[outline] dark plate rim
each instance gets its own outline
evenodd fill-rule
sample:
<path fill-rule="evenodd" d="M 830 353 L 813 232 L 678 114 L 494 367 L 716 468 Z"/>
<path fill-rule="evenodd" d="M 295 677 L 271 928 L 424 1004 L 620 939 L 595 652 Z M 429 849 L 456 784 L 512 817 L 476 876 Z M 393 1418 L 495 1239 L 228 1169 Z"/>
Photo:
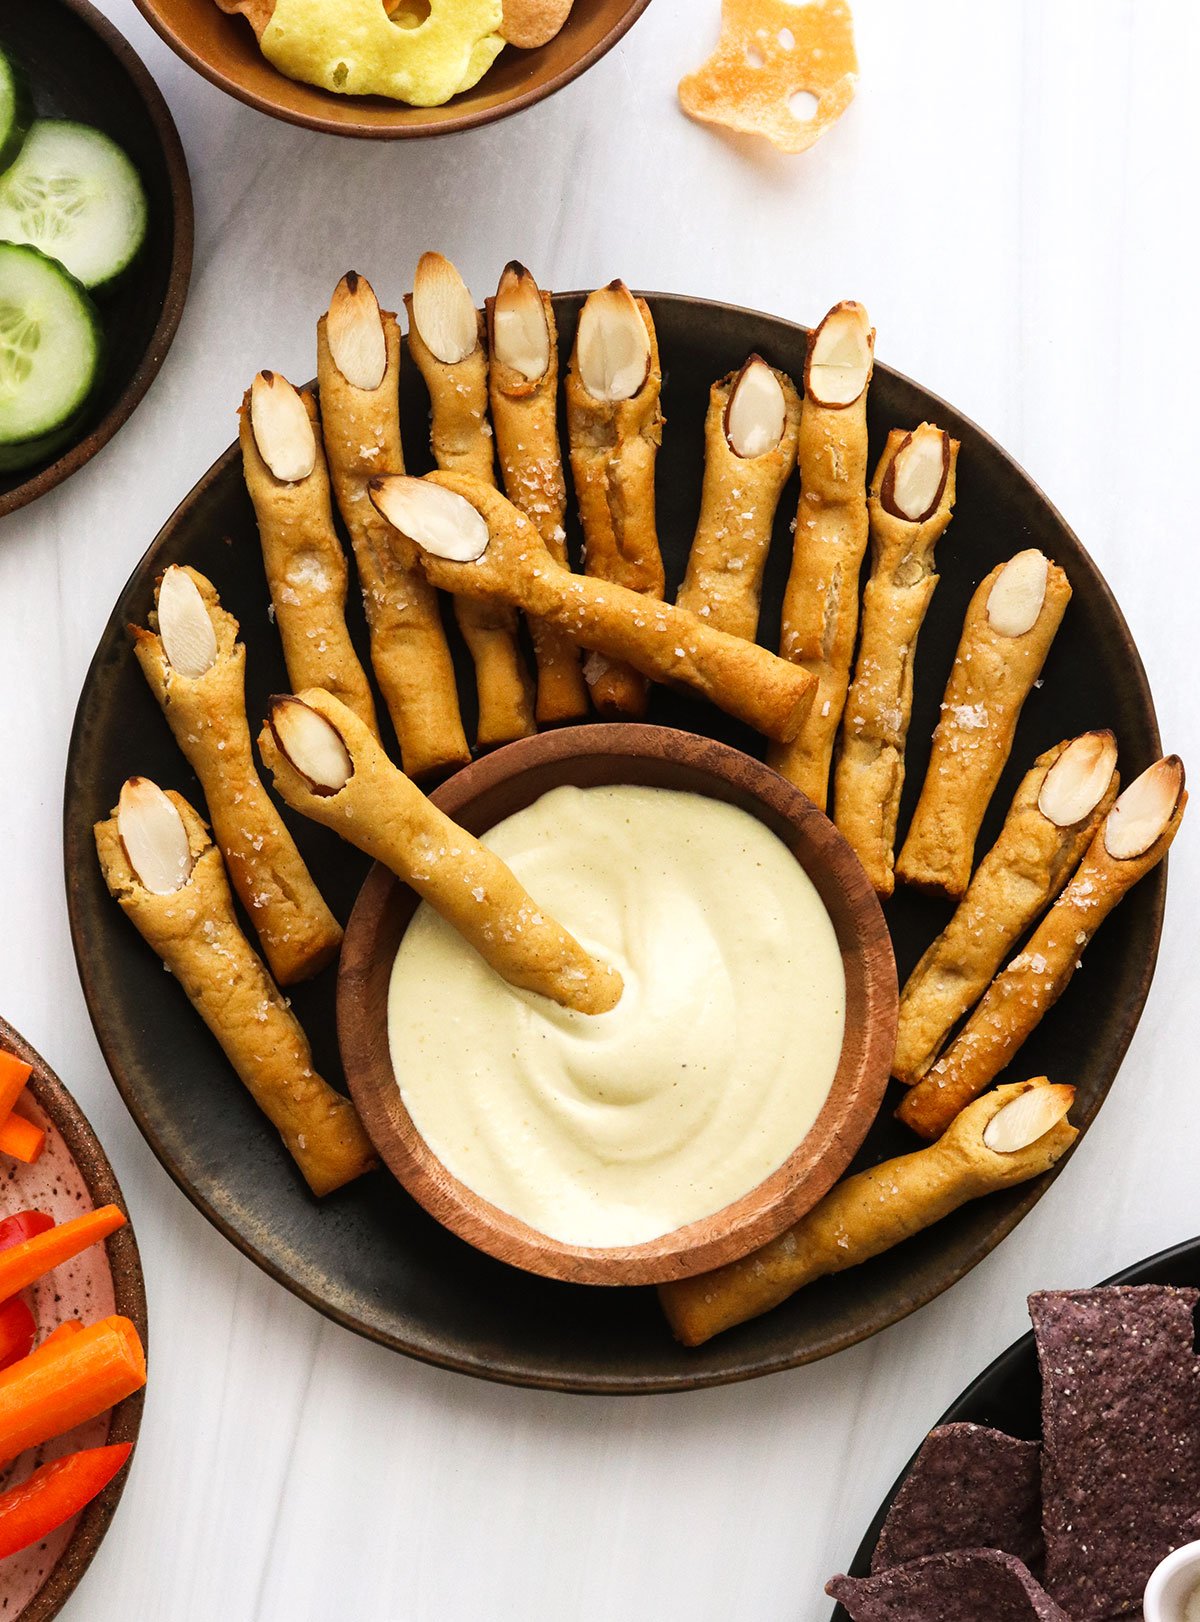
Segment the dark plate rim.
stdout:
<path fill-rule="evenodd" d="M 99 37 L 127 72 L 150 116 L 166 162 L 172 202 L 172 257 L 166 297 L 151 339 L 117 400 L 86 435 L 45 468 L 0 497 L 0 519 L 32 502 L 66 480 L 95 456 L 119 431 L 144 397 L 166 358 L 180 323 L 190 281 L 194 241 L 194 210 L 190 178 L 184 149 L 169 108 L 153 78 L 127 40 L 89 0 L 57 0 Z"/>
<path fill-rule="evenodd" d="M 1078 1119 L 1079 1138 L 1053 1169 L 1028 1185 L 1022 1198 L 939 1284 L 911 1292 L 894 1305 L 878 1311 L 869 1323 L 797 1353 L 768 1357 L 742 1367 L 666 1377 L 593 1374 L 586 1379 L 528 1372 L 455 1355 L 437 1345 L 404 1338 L 382 1330 L 327 1302 L 246 1239 L 175 1166 L 148 1121 L 102 1027 L 70 877 L 72 856 L 69 795 L 79 749 L 86 696 L 96 675 L 117 607 L 185 509 L 202 499 L 240 455 L 236 441 L 222 453 L 168 517 L 122 587 L 85 677 L 69 741 L 64 789 L 64 861 L 69 924 L 78 973 L 98 1044 L 123 1101 L 159 1162 L 200 1213 L 245 1256 L 293 1294 L 345 1329 L 427 1364 L 506 1385 L 591 1395 L 652 1395 L 685 1392 L 732 1384 L 800 1367 L 850 1348 L 911 1315 L 963 1278 L 1015 1229 L 1070 1161 L 1103 1103 L 1102 1097 Z M 921 395 L 924 401 L 968 428 L 1029 487 L 1089 565 L 1119 628 L 1123 651 L 1151 724 L 1147 745 L 1155 754 L 1162 752 L 1158 722 L 1143 662 L 1108 582 L 1058 510 L 1032 478 L 996 440 L 946 402 L 903 374 L 876 362 L 876 370 Z M 1167 862 L 1157 871 L 1153 900 L 1153 947 L 1144 960 L 1136 994 L 1128 1000 L 1121 1034 L 1110 1050 L 1115 1081 L 1148 996 L 1160 946 L 1165 908 Z M 637 291 L 652 307 L 666 301 L 684 306 L 701 318 L 732 311 L 807 336 L 811 328 L 764 312 L 691 295 Z M 565 301 L 580 300 L 587 294 L 578 290 L 553 295 Z"/>
<path fill-rule="evenodd" d="M 204 59 L 163 17 L 160 0 L 133 0 L 142 16 L 178 57 L 210 83 L 248 107 L 285 123 L 350 139 L 393 140 L 436 138 L 482 127 L 522 111 L 556 93 L 582 75 L 619 42 L 647 8 L 651 0 L 629 0 L 626 11 L 594 45 L 552 78 L 496 104 L 435 122 L 369 123 L 305 113 L 286 107 L 253 90 Z M 383 98 L 348 97 L 339 100 L 330 95 L 330 103 L 351 110 L 360 105 L 391 105 Z M 414 111 L 398 102 L 396 110 Z"/>
<path fill-rule="evenodd" d="M 0 1016 L 0 1044 L 34 1067 L 29 1086 L 37 1103 L 48 1115 L 79 1167 L 95 1204 L 117 1203 L 129 1216 L 128 1206 L 111 1165 L 95 1133 L 73 1096 L 37 1051 Z M 133 1462 L 133 1454 L 119 1474 L 80 1515 L 74 1533 L 40 1589 L 19 1615 L 19 1622 L 47 1622 L 56 1616 L 78 1585 L 100 1546 L 120 1502 Z M 113 1280 L 115 1309 L 132 1320 L 148 1352 L 149 1348 L 145 1283 L 132 1218 L 106 1242 Z M 137 1443 L 144 1405 L 144 1389 L 115 1406 L 108 1441 Z"/>

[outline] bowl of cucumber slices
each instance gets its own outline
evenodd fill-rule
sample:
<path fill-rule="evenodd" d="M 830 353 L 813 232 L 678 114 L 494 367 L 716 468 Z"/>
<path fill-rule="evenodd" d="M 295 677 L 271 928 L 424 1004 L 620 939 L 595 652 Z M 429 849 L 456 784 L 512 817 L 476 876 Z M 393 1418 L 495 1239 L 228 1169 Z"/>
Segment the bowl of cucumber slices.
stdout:
<path fill-rule="evenodd" d="M 186 160 L 167 106 L 134 51 L 87 0 L 4 0 L 0 8 L 0 516 L 26 504 L 65 479 L 99 450 L 128 418 L 162 364 L 180 319 L 190 273 L 193 218 Z"/>

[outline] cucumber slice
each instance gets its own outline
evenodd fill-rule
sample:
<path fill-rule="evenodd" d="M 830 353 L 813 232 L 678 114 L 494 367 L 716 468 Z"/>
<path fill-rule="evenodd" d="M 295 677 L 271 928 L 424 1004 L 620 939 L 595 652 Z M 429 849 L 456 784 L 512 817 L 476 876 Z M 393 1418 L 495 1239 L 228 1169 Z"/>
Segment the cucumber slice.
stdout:
<path fill-rule="evenodd" d="M 59 263 L 30 246 L 0 243 L 0 470 L 25 467 L 49 455 L 68 439 L 99 375 L 101 360 L 101 331 L 98 313 L 90 297 Z"/>
<path fill-rule="evenodd" d="M 24 74 L 12 59 L 0 47 L 0 171 L 6 170 L 17 157 L 25 140 L 33 118 L 32 100 Z"/>
<path fill-rule="evenodd" d="M 147 219 L 146 197 L 139 175 L 126 154 L 105 134 L 89 126 L 66 121 L 35 120 L 16 161 L 0 179 L 0 239 L 33 245 L 61 262 L 86 288 L 100 288 L 114 281 L 132 262 L 144 241 Z"/>

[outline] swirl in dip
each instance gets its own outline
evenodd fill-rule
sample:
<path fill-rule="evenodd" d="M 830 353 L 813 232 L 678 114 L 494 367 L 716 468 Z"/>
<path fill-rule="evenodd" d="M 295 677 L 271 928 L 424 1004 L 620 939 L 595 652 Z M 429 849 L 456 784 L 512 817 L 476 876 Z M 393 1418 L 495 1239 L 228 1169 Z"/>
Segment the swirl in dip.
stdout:
<path fill-rule="evenodd" d="M 806 1136 L 828 1096 L 842 1047 L 846 983 L 833 925 L 811 881 L 786 846 L 753 815 L 698 794 L 635 786 L 554 789 L 483 836 L 535 898 L 594 954 L 618 967 L 626 984 L 620 1004 L 604 1016 L 581 1015 L 506 983 L 425 903 L 417 909 L 397 953 L 389 991 L 389 1042 L 403 1101 L 420 1135 L 452 1174 L 486 1200 L 560 1242 L 589 1247 L 641 1244 L 713 1213 L 748 1192 L 779 1167 Z"/>

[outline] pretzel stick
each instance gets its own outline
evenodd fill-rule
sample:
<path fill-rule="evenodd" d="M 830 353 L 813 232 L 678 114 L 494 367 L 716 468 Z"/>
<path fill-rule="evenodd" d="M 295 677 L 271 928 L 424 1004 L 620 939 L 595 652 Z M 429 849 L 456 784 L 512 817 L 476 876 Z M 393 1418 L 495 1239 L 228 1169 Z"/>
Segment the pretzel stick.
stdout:
<path fill-rule="evenodd" d="M 659 1299 L 677 1340 L 695 1347 L 721 1332 L 771 1310 L 808 1283 L 866 1262 L 941 1220 L 970 1201 L 1034 1178 L 1051 1169 L 1078 1135 L 1065 1118 L 1075 1096 L 1073 1086 L 1052 1086 L 1042 1077 L 1001 1087 L 962 1111 L 935 1145 L 865 1170 L 838 1183 L 806 1216 L 774 1241 L 722 1269 L 659 1286 Z"/>
<path fill-rule="evenodd" d="M 993 982 L 959 1035 L 897 1109 L 897 1117 L 923 1137 L 934 1139 L 957 1112 L 995 1079 L 1065 990 L 1096 930 L 1129 890 L 1163 859 L 1177 831 L 1187 799 L 1182 762 L 1174 755 L 1158 762 L 1123 791 L 1094 835 L 1079 868 L 1020 953 Z"/>
<path fill-rule="evenodd" d="M 979 829 L 1012 747 L 1016 726 L 1025 700 L 1038 679 L 1072 593 L 1065 573 L 1032 548 L 996 567 L 979 586 L 971 600 L 934 734 L 930 761 L 914 815 L 896 865 L 896 875 L 903 883 L 957 900 L 964 894 L 971 874 Z"/>
<path fill-rule="evenodd" d="M 793 737 L 811 701 L 814 679 L 753 643 L 710 628 L 703 620 L 671 605 L 650 601 L 636 592 L 573 574 L 554 563 L 528 520 L 494 489 L 464 477 L 431 473 L 425 480 L 398 478 L 375 480 L 371 496 L 393 523 L 420 546 L 430 580 L 445 589 L 494 596 L 560 626 L 579 644 L 628 663 L 649 678 L 689 686 L 768 737 Z"/>
<path fill-rule="evenodd" d="M 260 751 L 286 804 L 329 828 L 395 873 L 445 918 L 503 979 L 584 1014 L 600 1014 L 616 1006 L 623 990 L 620 973 L 591 957 L 563 927 L 545 914 L 499 857 L 443 814 L 390 761 L 372 735 L 346 707 L 321 690 L 309 690 L 297 697 L 276 697 L 259 738 Z"/>
<path fill-rule="evenodd" d="M 757 633 L 763 577 L 779 500 L 796 459 L 801 403 L 790 379 L 753 354 L 739 371 L 712 385 L 705 427 L 705 466 L 699 519 L 676 605 L 704 618 L 714 628 L 753 640 Z"/>
<path fill-rule="evenodd" d="M 131 626 L 137 660 L 183 754 L 201 782 L 215 834 L 236 893 L 254 925 L 271 971 L 280 984 L 289 985 L 313 976 L 337 955 L 343 931 L 321 896 L 291 836 L 262 785 L 255 768 L 245 706 L 245 647 L 237 641 L 238 623 L 221 605 L 215 589 L 204 576 L 187 567 L 173 566 L 166 570 L 156 590 L 152 630 Z"/>
<path fill-rule="evenodd" d="M 894 1075 L 907 1086 L 915 1084 L 935 1061 L 955 1023 L 979 1000 L 1009 951 L 1034 923 L 1070 878 L 1117 793 L 1116 744 L 1111 732 L 1092 732 L 1058 745 L 1041 755 L 1021 783 L 997 841 L 980 864 L 949 924 L 921 958 L 901 993 Z"/>
<path fill-rule="evenodd" d="M 371 661 L 399 742 L 404 769 L 413 778 L 465 763 L 471 756 L 462 727 L 454 672 L 436 594 L 425 578 L 414 549 L 394 532 L 369 501 L 366 484 L 377 474 L 404 472 L 399 410 L 400 327 L 393 313 L 381 311 L 368 281 L 352 272 L 343 277 L 317 327 L 318 377 L 325 449 L 337 504 L 354 551 L 370 635 Z"/>
<path fill-rule="evenodd" d="M 268 583 L 289 676 L 294 685 L 322 685 L 335 692 L 375 731 L 377 724 L 369 683 L 352 645 L 344 614 L 349 570 L 333 522 L 329 477 L 321 445 L 318 411 L 310 394 L 297 392 L 283 376 L 263 370 L 246 393 L 240 413 L 240 439 L 245 480 L 256 514 Z"/>
<path fill-rule="evenodd" d="M 334 1090 L 315 1072 L 309 1043 L 294 1014 L 238 927 L 220 854 L 194 809 L 178 793 L 165 794 L 146 778 L 127 781 L 114 814 L 94 827 L 99 861 L 109 890 L 153 950 L 161 957 L 221 1046 L 255 1102 L 279 1133 L 314 1194 L 325 1195 L 369 1170 L 377 1161 L 351 1101 Z"/>
<path fill-rule="evenodd" d="M 845 703 L 857 631 L 860 573 L 868 538 L 866 495 L 868 442 L 866 413 L 875 335 L 864 307 L 848 300 L 834 307 L 810 336 L 807 353 L 798 452 L 801 485 L 792 562 L 783 605 L 780 653 L 816 677 L 820 686 L 800 735 L 786 748 L 768 751 L 768 762 L 807 794 L 823 811 L 826 807 L 833 750 Z"/>
<path fill-rule="evenodd" d="M 455 267 L 440 255 L 426 253 L 418 263 L 413 293 L 404 298 L 409 319 L 409 351 L 425 382 L 431 400 L 431 446 L 438 469 L 468 474 L 490 484 L 495 483 L 492 429 L 488 419 L 488 365 L 484 322 Z M 477 744 L 484 749 L 531 734 L 536 730 L 532 686 L 518 642 L 517 614 L 505 604 L 455 599 L 455 617 L 474 663 L 478 702 Z"/>
<path fill-rule="evenodd" d="M 933 566 L 934 549 L 952 516 L 958 443 L 932 424 L 925 423 L 911 433 L 893 429 L 875 474 L 869 501 L 872 567 L 863 598 L 861 640 L 856 669 L 843 717 L 842 746 L 835 773 L 835 822 L 858 856 L 877 893 L 886 896 L 894 891 L 894 841 L 905 774 L 905 749 L 912 704 L 913 674 L 919 632 L 938 581 Z"/>
<path fill-rule="evenodd" d="M 552 296 L 539 290 L 528 270 L 512 261 L 502 274 L 496 297 L 487 301 L 486 310 L 490 348 L 489 396 L 504 489 L 512 503 L 532 521 L 557 564 L 569 567 L 565 533 L 566 493 L 557 422 L 558 343 Z M 577 648 L 558 630 L 536 619 L 530 625 L 537 668 L 537 722 L 551 724 L 578 719 L 588 713 L 588 698 Z"/>
<path fill-rule="evenodd" d="M 666 581 L 656 528 L 655 469 L 663 422 L 660 406 L 661 372 L 655 330 L 649 307 L 618 280 L 588 296 L 581 312 L 565 387 L 571 466 L 585 543 L 584 564 L 587 575 L 661 601 Z M 641 717 L 647 709 L 647 685 L 640 672 L 595 653 L 583 666 L 593 701 L 601 715 Z"/>

